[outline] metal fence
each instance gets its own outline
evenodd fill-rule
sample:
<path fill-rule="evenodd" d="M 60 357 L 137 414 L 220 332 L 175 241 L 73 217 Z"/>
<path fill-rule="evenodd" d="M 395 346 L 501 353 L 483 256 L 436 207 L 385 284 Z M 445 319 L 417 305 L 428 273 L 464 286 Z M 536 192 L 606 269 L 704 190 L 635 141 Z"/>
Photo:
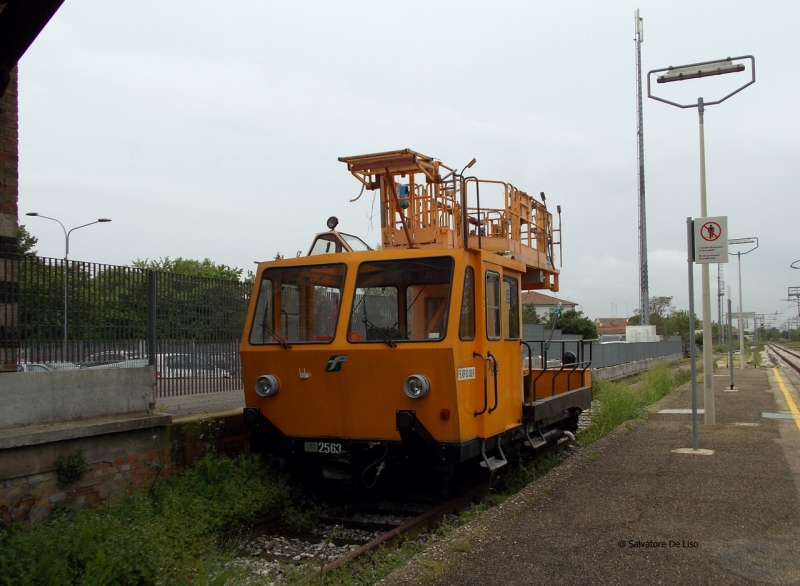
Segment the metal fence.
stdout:
<path fill-rule="evenodd" d="M 676 354 L 683 355 L 682 341 L 642 342 L 613 342 L 593 345 L 592 356 L 592 368 L 600 368 Z"/>
<path fill-rule="evenodd" d="M 552 340 L 549 345 L 547 352 L 548 363 L 559 364 L 565 352 L 572 352 L 579 362 L 590 362 L 590 368 L 595 369 L 676 354 L 683 355 L 682 341 L 638 342 L 633 343 L 615 342 L 602 344 L 594 342 L 574 340 Z M 544 353 L 543 348 L 546 342 L 539 340 L 529 342 L 536 367 L 541 363 L 536 360 Z"/>
<path fill-rule="evenodd" d="M 0 293 L 0 344 L 7 359 L 11 354 L 21 370 L 49 370 L 139 367 L 154 363 L 157 372 L 159 397 L 241 389 L 238 346 L 250 297 L 250 284 L 246 283 L 95 263 L 73 262 L 34 256 L 20 256 L 0 259 L 0 271 L 3 277 Z"/>

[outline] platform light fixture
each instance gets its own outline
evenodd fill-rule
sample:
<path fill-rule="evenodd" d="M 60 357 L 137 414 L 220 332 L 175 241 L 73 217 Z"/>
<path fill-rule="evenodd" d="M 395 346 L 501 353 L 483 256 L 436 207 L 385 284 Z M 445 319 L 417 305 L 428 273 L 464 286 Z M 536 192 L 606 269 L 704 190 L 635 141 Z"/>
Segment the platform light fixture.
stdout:
<path fill-rule="evenodd" d="M 743 63 L 735 63 L 729 58 L 723 61 L 709 62 L 690 66 L 676 67 L 669 67 L 666 74 L 657 77 L 657 83 L 664 83 L 733 73 L 744 71 L 745 67 Z"/>
<path fill-rule="evenodd" d="M 649 71 L 647 77 L 648 97 L 661 102 L 683 109 L 694 108 L 698 109 L 700 136 L 700 217 L 708 217 L 706 191 L 705 146 L 704 137 L 704 111 L 707 106 L 720 104 L 749 86 L 755 83 L 755 61 L 753 55 L 746 55 L 684 65 L 676 67 L 671 66 Z M 706 102 L 703 97 L 698 97 L 696 102 L 684 104 L 654 95 L 651 88 L 651 79 L 655 75 L 660 83 L 714 76 L 744 71 L 746 61 L 750 62 L 751 79 L 723 97 L 715 101 Z M 713 369 L 712 344 L 704 344 L 703 347 L 705 424 L 715 425 L 714 393 L 712 373 Z M 711 317 L 709 264 L 702 264 L 702 304 L 703 340 L 712 340 Z"/>

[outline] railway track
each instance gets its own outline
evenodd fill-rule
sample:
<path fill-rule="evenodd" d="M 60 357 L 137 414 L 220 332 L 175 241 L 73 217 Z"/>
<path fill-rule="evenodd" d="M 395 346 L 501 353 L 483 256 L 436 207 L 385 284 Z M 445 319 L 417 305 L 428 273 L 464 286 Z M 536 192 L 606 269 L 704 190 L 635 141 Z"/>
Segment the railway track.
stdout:
<path fill-rule="evenodd" d="M 800 354 L 794 352 L 784 347 L 771 344 L 767 347 L 777 356 L 797 373 L 800 374 Z"/>
<path fill-rule="evenodd" d="M 401 537 L 417 537 L 449 515 L 458 513 L 485 494 L 489 488 L 484 484 L 456 497 L 432 506 L 409 503 L 387 503 L 331 509 L 318 526 L 307 534 L 292 536 L 276 530 L 276 517 L 266 518 L 261 525 L 255 523 L 244 530 L 252 536 L 242 549 L 244 554 L 235 560 L 231 565 L 244 569 L 255 576 L 264 577 L 276 584 L 287 582 L 299 584 L 308 582 L 382 545 L 391 543 Z"/>

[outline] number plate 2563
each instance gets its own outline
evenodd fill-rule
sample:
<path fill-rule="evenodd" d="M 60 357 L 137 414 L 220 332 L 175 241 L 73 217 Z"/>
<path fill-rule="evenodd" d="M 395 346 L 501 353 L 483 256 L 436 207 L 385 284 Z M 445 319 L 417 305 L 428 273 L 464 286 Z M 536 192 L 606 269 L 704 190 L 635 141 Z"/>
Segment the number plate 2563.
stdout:
<path fill-rule="evenodd" d="M 342 444 L 330 442 L 304 442 L 304 450 L 307 452 L 311 452 L 327 454 L 338 454 L 342 453 Z"/>

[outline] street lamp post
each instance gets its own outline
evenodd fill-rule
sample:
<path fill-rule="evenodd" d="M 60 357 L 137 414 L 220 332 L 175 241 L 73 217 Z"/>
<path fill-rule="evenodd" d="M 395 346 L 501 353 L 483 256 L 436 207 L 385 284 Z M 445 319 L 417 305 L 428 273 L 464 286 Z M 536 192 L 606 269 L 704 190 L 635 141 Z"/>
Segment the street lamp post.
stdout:
<path fill-rule="evenodd" d="M 704 132 L 704 113 L 706 106 L 718 105 L 755 82 L 755 74 L 754 57 L 749 55 L 721 60 L 703 62 L 676 67 L 670 67 L 648 71 L 648 97 L 655 100 L 680 108 L 697 108 L 699 117 L 701 217 L 707 217 L 706 178 Z M 700 96 L 696 103 L 682 104 L 653 95 L 651 89 L 651 74 L 664 73 L 656 79 L 658 83 L 665 83 L 745 71 L 745 65 L 736 61 L 749 60 L 751 65 L 751 80 L 719 100 L 707 102 Z M 715 420 L 713 381 L 713 363 L 709 264 L 702 264 L 702 308 L 703 330 L 704 402 L 704 419 L 706 424 L 713 425 Z"/>
<path fill-rule="evenodd" d="M 65 235 L 65 253 L 63 271 L 64 290 L 63 301 L 64 305 L 62 361 L 67 361 L 68 335 L 68 284 L 69 262 L 69 239 L 72 232 L 85 227 L 99 223 L 111 222 L 110 218 L 99 218 L 95 221 L 82 225 L 67 230 L 61 221 L 55 218 L 42 215 L 36 212 L 28 212 L 26 216 L 38 217 L 54 221 L 60 225 Z"/>
<path fill-rule="evenodd" d="M 729 245 L 744 244 L 750 244 L 755 243 L 755 246 L 743 252 L 737 251 L 736 253 L 738 260 L 739 305 L 739 331 L 740 353 L 740 368 L 744 370 L 745 366 L 744 333 L 743 322 L 742 280 L 741 277 L 741 255 L 746 254 L 758 248 L 759 245 L 757 236 L 752 238 L 730 239 L 728 242 Z"/>

